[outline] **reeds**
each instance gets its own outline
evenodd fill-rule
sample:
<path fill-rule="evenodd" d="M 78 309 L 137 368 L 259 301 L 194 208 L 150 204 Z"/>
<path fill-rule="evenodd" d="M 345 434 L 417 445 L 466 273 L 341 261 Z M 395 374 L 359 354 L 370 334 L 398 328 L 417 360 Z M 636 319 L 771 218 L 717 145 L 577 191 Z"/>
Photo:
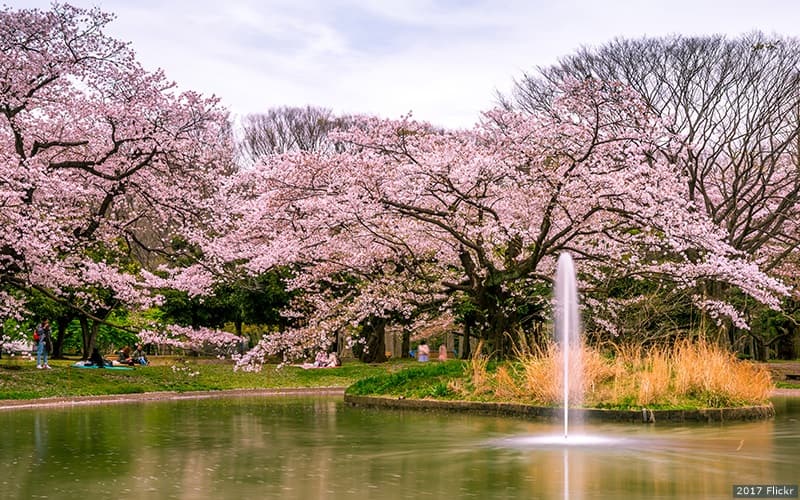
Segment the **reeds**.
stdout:
<path fill-rule="evenodd" d="M 676 392 L 703 400 L 711 407 L 751 403 L 765 402 L 774 386 L 767 370 L 751 363 L 739 360 L 731 352 L 722 349 L 711 343 L 703 341 L 694 342 L 684 341 L 673 346 L 674 382 Z"/>
<path fill-rule="evenodd" d="M 670 346 L 659 346 L 648 349 L 629 346 L 615 346 L 606 352 L 586 347 L 570 355 L 570 406 L 585 406 L 625 408 L 664 408 L 740 406 L 766 403 L 773 386 L 770 375 L 765 369 L 751 363 L 739 360 L 730 352 L 716 345 L 703 340 L 691 341 L 685 340 Z M 542 348 L 530 349 L 518 354 L 518 362 L 501 365 L 493 372 L 487 370 L 488 359 L 480 356 L 474 357 L 468 368 L 473 394 L 482 396 L 492 391 L 498 399 L 553 406 L 563 404 L 563 366 L 561 349 L 555 344 L 550 344 Z"/>
<path fill-rule="evenodd" d="M 476 395 L 481 395 L 492 391 L 492 377 L 489 373 L 487 368 L 489 360 L 489 357 L 483 354 L 483 342 L 481 341 L 477 346 L 468 364 L 468 371 L 471 375 L 470 385 L 472 393 Z"/>
<path fill-rule="evenodd" d="M 563 381 L 562 360 L 558 347 L 554 344 L 549 344 L 543 349 L 537 349 L 524 353 L 520 358 L 520 364 L 516 367 L 520 374 L 520 392 L 533 400 L 547 405 L 551 405 L 562 400 L 562 385 Z"/>

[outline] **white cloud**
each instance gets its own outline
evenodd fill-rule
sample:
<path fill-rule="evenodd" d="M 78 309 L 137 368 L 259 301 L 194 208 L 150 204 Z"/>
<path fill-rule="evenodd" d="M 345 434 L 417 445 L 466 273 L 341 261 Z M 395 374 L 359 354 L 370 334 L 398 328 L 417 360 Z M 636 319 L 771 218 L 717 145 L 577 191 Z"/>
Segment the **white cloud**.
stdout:
<path fill-rule="evenodd" d="M 495 90 L 509 91 L 513 79 L 539 65 L 548 65 L 582 45 L 598 45 L 616 36 L 640 37 L 645 35 L 723 33 L 734 35 L 755 29 L 792 35 L 800 16 L 800 4 L 792 0 L 704 0 L 643 1 L 637 0 L 562 0 L 558 1 L 418 0 L 391 2 L 380 0 L 229 0 L 222 2 L 207 0 L 138 1 L 110 0 L 73 0 L 73 4 L 86 7 L 96 5 L 119 16 L 108 31 L 120 39 L 131 41 L 141 62 L 149 69 L 160 67 L 182 87 L 220 96 L 236 115 L 262 111 L 275 106 L 309 104 L 328 107 L 339 113 L 361 112 L 396 118 L 412 110 L 415 117 L 445 126 L 469 127 L 478 120 L 479 112 L 493 106 Z M 48 8 L 48 0 L 10 1 L 11 8 L 33 7 Z"/>

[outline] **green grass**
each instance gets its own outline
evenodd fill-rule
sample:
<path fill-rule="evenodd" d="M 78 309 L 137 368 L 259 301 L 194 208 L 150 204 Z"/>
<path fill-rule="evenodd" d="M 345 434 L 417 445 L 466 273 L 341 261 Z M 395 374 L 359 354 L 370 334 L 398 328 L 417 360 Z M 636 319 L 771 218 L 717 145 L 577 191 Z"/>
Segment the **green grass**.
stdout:
<path fill-rule="evenodd" d="M 137 367 L 129 371 L 74 368 L 70 366 L 75 360 L 51 360 L 52 370 L 37 370 L 34 362 L 18 359 L 10 359 L 5 356 L 0 361 L 0 399 L 32 399 L 48 397 L 63 397 L 123 394 L 168 391 L 181 392 L 244 389 L 302 388 L 325 387 L 347 387 L 359 380 L 380 374 L 394 372 L 409 364 L 411 360 L 400 360 L 378 365 L 371 365 L 349 360 L 340 367 L 328 369 L 305 369 L 291 366 L 276 369 L 276 365 L 265 365 L 262 371 L 257 373 L 234 372 L 231 362 L 190 358 L 186 361 L 169 358 L 155 358 L 151 366 Z"/>
<path fill-rule="evenodd" d="M 431 398 L 438 399 L 454 399 L 458 396 L 449 386 L 450 381 L 464 376 L 466 363 L 456 360 L 440 363 L 431 363 L 416 365 L 397 372 L 380 374 L 357 381 L 347 389 L 347 394 L 354 395 L 386 395 L 417 399 Z"/>

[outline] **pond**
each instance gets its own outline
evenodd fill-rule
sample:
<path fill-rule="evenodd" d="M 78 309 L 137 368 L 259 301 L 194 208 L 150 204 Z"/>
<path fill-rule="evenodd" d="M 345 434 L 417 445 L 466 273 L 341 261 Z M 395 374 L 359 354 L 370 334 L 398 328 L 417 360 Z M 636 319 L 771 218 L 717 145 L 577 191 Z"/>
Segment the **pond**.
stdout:
<path fill-rule="evenodd" d="M 0 411 L 0 498 L 237 498 L 326 499 L 353 498 L 395 499 L 406 498 L 609 498 L 732 498 L 733 484 L 797 484 L 800 480 L 800 398 L 775 398 L 777 416 L 769 421 L 699 425 L 651 424 L 596 424 L 575 430 L 598 438 L 566 447 L 542 438 L 559 435 L 561 424 L 473 415 L 351 408 L 337 396 L 301 397 L 241 397 Z"/>

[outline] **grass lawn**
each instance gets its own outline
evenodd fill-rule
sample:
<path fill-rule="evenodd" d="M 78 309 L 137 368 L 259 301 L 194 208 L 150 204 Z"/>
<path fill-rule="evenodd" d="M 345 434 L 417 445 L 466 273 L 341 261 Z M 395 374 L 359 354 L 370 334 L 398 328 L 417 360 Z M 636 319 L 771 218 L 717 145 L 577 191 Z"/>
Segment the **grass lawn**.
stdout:
<path fill-rule="evenodd" d="M 304 369 L 292 366 L 277 369 L 276 365 L 265 365 L 259 373 L 235 372 L 231 362 L 204 358 L 180 358 L 172 356 L 151 357 L 152 365 L 127 371 L 72 368 L 73 360 L 51 360 L 52 370 L 36 370 L 34 361 L 19 357 L 11 358 L 4 355 L 0 362 L 0 399 L 32 399 L 50 397 L 95 396 L 166 391 L 182 392 L 245 389 L 309 388 L 318 387 L 349 387 L 348 393 L 356 395 L 384 395 L 409 398 L 424 398 L 487 401 L 500 400 L 535 403 L 527 397 L 503 393 L 514 387 L 510 380 L 494 380 L 499 365 L 492 363 L 484 370 L 477 370 L 473 363 L 454 360 L 443 363 L 434 362 L 421 364 L 409 359 L 393 360 L 382 364 L 368 365 L 355 360 L 345 360 L 343 366 L 331 369 Z M 476 383 L 479 374 L 487 390 L 470 393 L 462 391 Z M 800 382 L 779 381 L 775 384 L 780 388 L 800 388 Z M 681 401 L 662 406 L 667 408 L 682 407 L 694 402 Z M 617 401 L 612 407 L 638 406 L 632 401 Z M 650 401 L 649 408 L 661 406 Z M 521 391 L 529 396 L 531 392 Z"/>
<path fill-rule="evenodd" d="M 151 366 L 136 367 L 131 371 L 91 369 L 83 369 L 71 367 L 75 360 L 50 360 L 51 370 L 37 370 L 34 361 L 3 356 L 0 360 L 0 399 L 33 399 L 47 397 L 60 397 L 123 394 L 166 391 L 201 391 L 243 389 L 301 388 L 314 387 L 346 387 L 363 378 L 397 371 L 411 364 L 413 360 L 397 360 L 382 364 L 370 365 L 353 360 L 345 360 L 342 367 L 322 369 L 306 369 L 290 366 L 277 369 L 275 365 L 265 365 L 259 373 L 234 372 L 232 363 L 213 359 L 162 357 L 151 357 Z"/>

